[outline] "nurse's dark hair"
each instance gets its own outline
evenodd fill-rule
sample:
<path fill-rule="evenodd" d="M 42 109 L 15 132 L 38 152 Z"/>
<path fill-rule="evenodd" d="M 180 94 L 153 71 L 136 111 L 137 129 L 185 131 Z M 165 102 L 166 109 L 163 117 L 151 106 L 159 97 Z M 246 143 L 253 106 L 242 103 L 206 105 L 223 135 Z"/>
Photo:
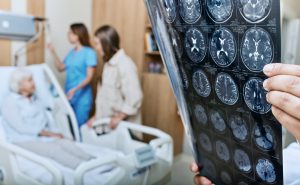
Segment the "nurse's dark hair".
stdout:
<path fill-rule="evenodd" d="M 109 25 L 104 25 L 96 30 L 95 35 L 99 40 L 101 43 L 103 49 L 104 55 L 103 60 L 106 62 L 108 62 L 117 52 L 120 48 L 120 38 L 118 33 L 116 30 L 116 29 Z"/>
<path fill-rule="evenodd" d="M 78 36 L 80 44 L 84 46 L 91 47 L 91 44 L 89 35 L 88 31 L 86 27 L 83 23 L 73 23 L 75 24 L 71 24 L 70 28 L 74 34 Z"/>

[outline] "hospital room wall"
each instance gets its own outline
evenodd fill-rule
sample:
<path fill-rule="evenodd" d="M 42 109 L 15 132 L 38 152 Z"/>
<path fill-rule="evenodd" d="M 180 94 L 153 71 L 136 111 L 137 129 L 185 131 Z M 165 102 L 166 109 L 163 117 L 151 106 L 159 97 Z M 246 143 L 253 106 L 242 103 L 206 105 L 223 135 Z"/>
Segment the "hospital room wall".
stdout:
<path fill-rule="evenodd" d="M 9 11 L 20 14 L 29 14 L 37 16 L 44 16 L 45 8 L 44 4 L 46 0 L 0 0 L 0 9 L 3 10 Z M 27 49 L 19 58 L 19 65 L 29 64 L 44 63 L 44 34 L 39 40 L 29 47 Z M 0 45 L 1 57 L 0 66 L 8 66 L 14 64 L 14 51 L 18 50 L 21 47 L 26 43 L 23 42 L 1 40 Z"/>
<path fill-rule="evenodd" d="M 136 64 L 138 68 L 139 74 L 141 75 L 143 68 L 144 46 L 144 30 L 146 22 L 146 9 L 143 0 L 93 0 L 93 32 L 99 27 L 103 25 L 107 24 L 111 25 L 115 27 L 119 33 L 121 38 L 121 47 L 125 49 L 126 53 L 131 57 Z"/>
<path fill-rule="evenodd" d="M 11 59 L 11 42 L 9 41 L 4 40 L 0 40 L 0 49 L 1 53 L 0 54 L 1 58 L 0 62 L 0 66 L 5 66 L 10 65 Z M 10 10 L 11 5 L 10 0 L 1 0 L 0 3 L 0 9 L 3 10 Z"/>
<path fill-rule="evenodd" d="M 45 0 L 45 15 L 49 20 L 51 32 L 47 35 L 46 42 L 52 42 L 55 47 L 58 54 L 61 59 L 65 59 L 64 58 L 72 47 L 68 40 L 67 35 L 69 28 L 70 24 L 77 22 L 83 22 L 91 32 L 92 30 L 92 0 Z M 54 60 L 48 50 L 45 50 L 45 60 L 48 65 L 52 68 L 56 75 L 56 76 L 63 87 L 65 76 L 65 74 L 58 72 L 55 68 L 54 64 Z"/>

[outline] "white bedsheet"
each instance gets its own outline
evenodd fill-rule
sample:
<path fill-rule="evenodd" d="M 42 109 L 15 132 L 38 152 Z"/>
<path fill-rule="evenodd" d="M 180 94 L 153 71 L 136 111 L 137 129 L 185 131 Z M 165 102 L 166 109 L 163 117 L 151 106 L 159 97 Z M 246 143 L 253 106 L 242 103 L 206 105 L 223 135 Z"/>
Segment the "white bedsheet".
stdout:
<path fill-rule="evenodd" d="M 20 156 L 16 156 L 17 165 L 22 173 L 46 185 L 52 185 L 52 175 L 43 167 L 27 159 Z M 106 184 L 109 177 L 117 175 L 120 167 L 114 164 L 107 164 L 109 165 L 104 165 L 87 172 L 84 176 L 84 185 L 97 185 Z M 98 158 L 115 155 L 117 157 L 124 154 L 120 152 L 105 148 L 97 147 L 85 144 L 78 143 L 77 145 L 86 152 Z M 58 169 L 62 171 L 64 179 L 64 185 L 74 185 L 74 171 L 61 165 L 55 161 L 49 159 L 54 165 L 58 167 Z"/>

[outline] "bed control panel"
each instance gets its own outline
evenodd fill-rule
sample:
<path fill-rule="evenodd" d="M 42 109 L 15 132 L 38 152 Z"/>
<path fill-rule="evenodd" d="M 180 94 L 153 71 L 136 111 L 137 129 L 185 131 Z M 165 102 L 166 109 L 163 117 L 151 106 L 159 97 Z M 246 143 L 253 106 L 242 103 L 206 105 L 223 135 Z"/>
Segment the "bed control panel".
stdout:
<path fill-rule="evenodd" d="M 135 150 L 136 164 L 137 168 L 145 168 L 150 166 L 156 163 L 157 161 L 155 155 L 155 153 L 152 147 L 150 146 L 144 146 L 146 147 L 139 148 Z"/>

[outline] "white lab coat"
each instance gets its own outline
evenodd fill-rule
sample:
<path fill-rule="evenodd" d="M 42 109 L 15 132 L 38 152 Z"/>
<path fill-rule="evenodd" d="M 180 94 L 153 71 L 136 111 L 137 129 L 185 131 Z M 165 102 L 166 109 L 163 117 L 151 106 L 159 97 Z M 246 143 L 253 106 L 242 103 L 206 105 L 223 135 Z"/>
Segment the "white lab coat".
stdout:
<path fill-rule="evenodd" d="M 142 100 L 143 96 L 138 75 L 137 69 L 134 63 L 125 53 L 123 49 L 120 49 L 111 59 L 109 62 L 105 63 L 102 76 L 102 83 L 98 85 L 98 89 L 96 103 L 96 119 L 98 119 L 115 116 L 119 111 L 125 113 L 129 116 L 128 121 L 135 123 L 141 123 L 141 108 Z"/>

